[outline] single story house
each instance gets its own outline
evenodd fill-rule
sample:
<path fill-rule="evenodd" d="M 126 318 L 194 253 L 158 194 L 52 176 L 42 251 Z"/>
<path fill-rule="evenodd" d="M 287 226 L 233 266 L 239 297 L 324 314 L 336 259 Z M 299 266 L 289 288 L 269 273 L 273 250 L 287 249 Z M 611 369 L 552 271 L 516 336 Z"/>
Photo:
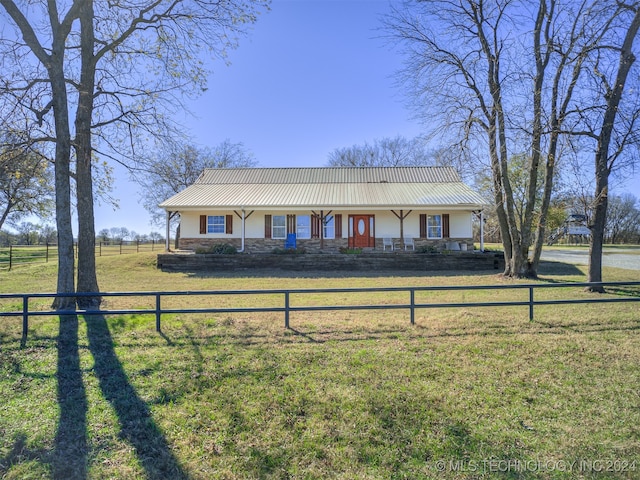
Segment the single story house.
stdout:
<path fill-rule="evenodd" d="M 194 184 L 158 205 L 167 212 L 167 240 L 170 218 L 178 212 L 180 216 L 179 249 L 194 249 L 224 243 L 234 245 L 240 252 L 262 253 L 293 246 L 312 252 L 337 252 L 341 248 L 355 248 L 383 250 L 417 248 L 423 245 L 445 248 L 454 242 L 463 249 L 472 248 L 472 216 L 480 214 L 487 201 L 463 182 L 455 170 L 449 167 L 330 167 L 326 168 L 238 168 L 205 170 Z"/>

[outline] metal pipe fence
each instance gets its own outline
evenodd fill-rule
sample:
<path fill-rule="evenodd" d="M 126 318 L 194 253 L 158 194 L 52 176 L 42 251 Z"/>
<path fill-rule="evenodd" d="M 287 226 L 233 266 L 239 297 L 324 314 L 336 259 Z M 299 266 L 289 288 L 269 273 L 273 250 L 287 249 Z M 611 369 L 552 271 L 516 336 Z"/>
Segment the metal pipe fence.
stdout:
<path fill-rule="evenodd" d="M 51 259 L 55 259 L 57 255 L 57 244 L 46 244 L 37 245 L 10 245 L 7 247 L 0 247 L 0 269 L 5 269 L 10 270 L 16 266 L 37 263 L 48 263 Z M 130 253 L 150 252 L 164 250 L 164 241 L 159 242 L 155 241 L 123 241 L 121 242 L 96 242 L 95 249 L 96 256 L 120 255 Z M 74 243 L 74 250 L 77 256 L 77 243 Z"/>
<path fill-rule="evenodd" d="M 198 291 L 122 292 L 82 293 L 67 294 L 49 293 L 14 294 L 0 294 L 0 299 L 20 299 L 22 310 L 0 311 L 0 317 L 22 317 L 22 346 L 26 344 L 29 326 L 29 318 L 33 316 L 96 315 L 112 315 L 145 314 L 154 315 L 156 332 L 161 332 L 162 315 L 171 314 L 232 313 L 250 313 L 275 312 L 284 314 L 284 328 L 290 328 L 290 316 L 292 312 L 367 310 L 405 310 L 409 312 L 411 325 L 415 324 L 416 311 L 422 309 L 484 307 L 527 307 L 530 321 L 534 321 L 534 307 L 542 305 L 565 305 L 576 304 L 640 302 L 640 288 L 633 289 L 615 297 L 605 296 L 586 298 L 560 299 L 535 299 L 535 290 L 560 288 L 613 287 L 640 287 L 640 281 L 632 282 L 597 282 L 464 286 L 381 287 L 363 288 L 293 289 Z M 154 308 L 70 310 L 30 310 L 30 299 L 53 298 L 68 298 L 70 297 L 150 297 L 154 299 Z M 281 296 L 281 306 L 234 307 L 216 308 L 163 308 L 163 301 L 166 297 L 187 296 L 224 296 Z M 408 297 L 406 303 L 355 305 L 292 305 L 292 296 L 301 297 L 313 294 L 364 293 L 384 293 L 384 292 L 407 293 Z M 422 303 L 416 301 L 416 292 L 468 291 L 479 290 L 528 290 L 528 298 L 523 300 L 442 303 L 444 302 Z M 261 301 L 253 301 L 259 305 Z"/>

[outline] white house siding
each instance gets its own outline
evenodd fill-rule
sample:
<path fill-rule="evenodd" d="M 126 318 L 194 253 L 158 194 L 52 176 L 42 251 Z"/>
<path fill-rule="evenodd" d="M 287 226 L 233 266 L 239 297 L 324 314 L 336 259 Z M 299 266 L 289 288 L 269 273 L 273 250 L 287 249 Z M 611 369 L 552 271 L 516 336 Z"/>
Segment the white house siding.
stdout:
<path fill-rule="evenodd" d="M 449 212 L 450 218 L 450 238 L 455 239 L 463 239 L 472 238 L 473 235 L 472 230 L 472 216 L 471 212 Z"/>

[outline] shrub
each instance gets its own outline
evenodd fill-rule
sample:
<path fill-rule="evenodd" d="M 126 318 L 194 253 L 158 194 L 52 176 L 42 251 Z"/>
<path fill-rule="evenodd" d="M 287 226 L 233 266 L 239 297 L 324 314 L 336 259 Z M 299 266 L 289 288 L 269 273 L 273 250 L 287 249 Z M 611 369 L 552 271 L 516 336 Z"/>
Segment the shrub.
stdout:
<path fill-rule="evenodd" d="M 207 247 L 200 247 L 196 249 L 196 254 L 236 254 L 237 250 L 235 246 L 229 244 L 223 243 L 225 244 L 218 244 Z"/>
<path fill-rule="evenodd" d="M 437 248 L 431 245 L 425 245 L 418 247 L 416 250 L 417 253 L 438 253 L 438 252 Z"/>

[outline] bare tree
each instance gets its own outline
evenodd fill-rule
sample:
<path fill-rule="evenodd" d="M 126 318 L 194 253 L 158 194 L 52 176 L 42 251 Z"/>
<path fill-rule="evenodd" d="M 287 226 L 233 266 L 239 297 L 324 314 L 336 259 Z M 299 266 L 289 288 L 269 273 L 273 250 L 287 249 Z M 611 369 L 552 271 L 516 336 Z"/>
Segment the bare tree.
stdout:
<path fill-rule="evenodd" d="M 413 100 L 417 110 L 431 127 L 432 134 L 455 137 L 458 143 L 471 150 L 485 152 L 491 174 L 493 195 L 505 253 L 505 275 L 519 277 L 535 277 L 543 241 L 560 143 L 579 113 L 574 106 L 577 87 L 585 73 L 585 61 L 598 47 L 612 20 L 621 11 L 613 2 L 541 0 L 531 5 L 509 0 L 491 2 L 435 0 L 430 2 L 408 1 L 395 8 L 385 21 L 386 28 L 402 47 L 407 60 L 401 79 Z M 510 161 L 523 155 L 527 159 L 525 197 L 519 213 L 516 203 Z M 534 253 L 528 256 L 533 244 Z"/>
<path fill-rule="evenodd" d="M 36 10 L 22 11 L 13 0 L 0 0 L 0 5 L 16 26 L 15 40 L 4 36 L 2 44 L 3 67 L 8 74 L 3 80 L 2 93 L 14 100 L 8 107 L 9 111 L 22 109 L 33 113 L 35 124 L 39 127 L 45 123 L 44 117 L 52 114 L 51 128 L 37 129 L 41 140 L 55 141 L 55 167 L 56 223 L 58 234 L 58 268 L 57 289 L 58 293 L 73 293 L 75 289 L 74 273 L 75 265 L 71 212 L 71 188 L 70 183 L 71 167 L 71 131 L 69 121 L 69 103 L 65 73 L 65 51 L 73 23 L 77 18 L 80 1 L 75 1 L 66 13 L 59 13 L 56 2 L 49 2 L 50 11 L 40 11 L 37 4 L 26 6 Z M 71 296 L 58 298 L 53 304 L 59 309 L 66 310 L 75 306 L 75 300 Z M 47 47 L 36 32 L 43 28 L 48 19 L 50 26 L 48 34 L 44 36 L 50 43 Z M 35 29 L 28 19 L 32 13 L 43 22 Z"/>
<path fill-rule="evenodd" d="M 159 225 L 164 222 L 166 213 L 158 207 L 160 203 L 193 184 L 206 168 L 248 168 L 255 167 L 257 163 L 252 153 L 247 150 L 242 143 L 233 143 L 227 139 L 214 148 L 201 148 L 191 145 L 180 144 L 173 142 L 165 142 L 156 150 L 147 155 L 140 170 L 136 171 L 134 178 L 142 187 L 142 199 L 144 207 L 151 215 L 154 222 Z M 176 236 L 176 243 L 179 236 L 179 231 Z"/>
<path fill-rule="evenodd" d="M 358 167 L 367 166 L 385 167 L 402 166 L 415 166 L 434 165 L 432 154 L 426 150 L 424 142 L 419 138 L 410 139 L 400 136 L 390 138 L 375 139 L 373 144 L 365 143 L 361 145 L 355 145 L 348 147 L 338 148 L 329 153 L 328 166 L 354 166 Z"/>
<path fill-rule="evenodd" d="M 111 236 L 110 234 L 110 239 L 115 242 L 118 242 L 122 240 L 121 228 L 119 227 L 112 227 L 109 229 Z"/>
<path fill-rule="evenodd" d="M 23 245 L 32 245 L 37 244 L 38 240 L 38 234 L 40 226 L 35 224 L 31 222 L 22 222 L 16 227 L 18 234 L 19 238 L 18 242 Z"/>
<path fill-rule="evenodd" d="M 108 242 L 110 238 L 110 233 L 109 229 L 105 229 L 107 228 L 100 230 L 98 233 L 97 239 L 101 242 Z"/>
<path fill-rule="evenodd" d="M 93 161 L 97 152 L 105 158 L 126 163 L 135 155 L 135 146 L 143 133 L 153 135 L 166 131 L 170 123 L 167 116 L 180 104 L 182 95 L 203 91 L 207 74 L 202 55 L 206 52 L 221 58 L 227 49 L 237 46 L 238 38 L 256 18 L 258 11 L 267 5 L 267 0 L 242 1 L 238 0 L 150 0 L 139 2 L 94 2 L 90 0 L 73 0 L 64 12 L 58 2 L 17 4 L 14 0 L 0 0 L 5 13 L 16 27 L 15 35 L 4 38 L 1 53 L 4 65 L 12 70 L 4 79 L 3 91 L 14 101 L 8 108 L 29 112 L 41 133 L 40 140 L 56 141 L 56 214 L 60 248 L 58 292 L 74 292 L 73 266 L 73 244 L 70 213 L 72 149 L 74 157 L 79 229 L 78 248 L 78 291 L 98 291 L 95 269 L 95 250 Z M 78 297 L 79 301 L 90 306 L 100 298 Z"/>
<path fill-rule="evenodd" d="M 609 189 L 609 177 L 627 146 L 638 142 L 636 133 L 638 120 L 640 113 L 640 99 L 634 94 L 625 104 L 623 100 L 623 92 L 636 58 L 633 50 L 634 42 L 640 28 L 640 4 L 627 5 L 620 3 L 623 13 L 619 30 L 620 37 L 613 38 L 619 46 L 615 49 L 618 53 L 617 64 L 613 69 L 609 58 L 597 57 L 594 72 L 600 86 L 604 109 L 599 129 L 590 127 L 587 120 L 587 134 L 597 142 L 595 157 L 595 202 L 591 228 L 588 276 L 588 282 L 602 282 L 602 252 L 606 225 Z M 594 286 L 589 290 L 601 292 L 605 290 L 599 286 Z"/>
<path fill-rule="evenodd" d="M 605 237 L 611 244 L 620 243 L 632 243 L 637 239 L 640 234 L 640 203 L 637 197 L 631 194 L 624 194 L 622 195 L 611 195 L 608 200 L 608 205 L 607 220 L 605 230 Z"/>

